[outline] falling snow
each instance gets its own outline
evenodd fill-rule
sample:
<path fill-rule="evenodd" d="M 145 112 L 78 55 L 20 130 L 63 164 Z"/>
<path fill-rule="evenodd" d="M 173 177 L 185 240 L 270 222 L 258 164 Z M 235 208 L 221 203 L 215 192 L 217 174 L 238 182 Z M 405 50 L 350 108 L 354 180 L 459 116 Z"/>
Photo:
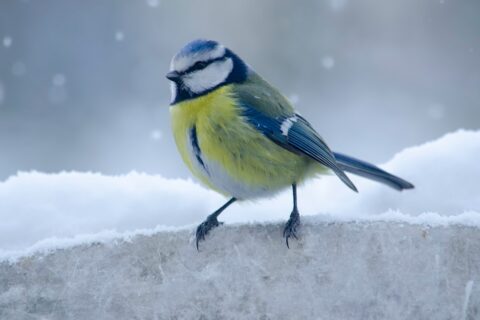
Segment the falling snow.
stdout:
<path fill-rule="evenodd" d="M 323 67 L 324 68 L 328 70 L 333 68 L 335 65 L 335 61 L 333 57 L 329 56 L 326 56 L 322 58 L 321 63 Z"/>
<path fill-rule="evenodd" d="M 337 12 L 342 10 L 346 7 L 348 0 L 327 0 L 329 4 L 329 5 L 332 10 Z"/>
<path fill-rule="evenodd" d="M 65 75 L 61 73 L 56 73 L 52 78 L 52 84 L 50 88 L 48 93 L 50 102 L 54 104 L 57 104 L 62 103 L 68 98 L 68 94 L 67 90 L 65 86 L 67 80 Z"/>
<path fill-rule="evenodd" d="M 66 82 L 66 78 L 64 74 L 58 73 L 60 74 L 55 74 L 52 79 L 52 84 L 55 86 L 59 86 L 57 87 L 64 86 Z"/>
<path fill-rule="evenodd" d="M 150 136 L 152 140 L 157 141 L 161 140 L 163 136 L 163 134 L 161 130 L 156 129 L 151 132 Z"/>
<path fill-rule="evenodd" d="M 124 39 L 124 33 L 120 31 L 117 31 L 115 34 L 115 40 L 119 42 L 123 41 Z"/>
<path fill-rule="evenodd" d="M 154 8 L 159 6 L 160 2 L 160 0 L 146 0 L 148 6 L 153 7 L 154 7 Z"/>
<path fill-rule="evenodd" d="M 7 36 L 3 38 L 3 43 L 4 47 L 9 48 L 12 44 L 13 41 L 11 37 Z"/>

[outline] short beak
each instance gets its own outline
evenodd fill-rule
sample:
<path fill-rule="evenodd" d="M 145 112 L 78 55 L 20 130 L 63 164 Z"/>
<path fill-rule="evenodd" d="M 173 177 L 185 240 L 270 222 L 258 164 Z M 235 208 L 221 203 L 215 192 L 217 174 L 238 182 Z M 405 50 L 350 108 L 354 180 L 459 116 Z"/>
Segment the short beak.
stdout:
<path fill-rule="evenodd" d="M 176 71 L 172 71 L 166 74 L 166 78 L 170 80 L 175 82 L 179 80 L 180 78 L 180 74 Z"/>

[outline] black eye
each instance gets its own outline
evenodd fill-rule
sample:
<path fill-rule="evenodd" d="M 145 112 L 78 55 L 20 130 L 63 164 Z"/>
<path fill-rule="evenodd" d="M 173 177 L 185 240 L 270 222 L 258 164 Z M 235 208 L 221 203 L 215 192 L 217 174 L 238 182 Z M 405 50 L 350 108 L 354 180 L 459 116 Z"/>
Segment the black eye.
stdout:
<path fill-rule="evenodd" d="M 195 69 L 201 69 L 205 68 L 208 64 L 207 62 L 203 61 L 199 61 L 195 63 L 194 66 Z"/>

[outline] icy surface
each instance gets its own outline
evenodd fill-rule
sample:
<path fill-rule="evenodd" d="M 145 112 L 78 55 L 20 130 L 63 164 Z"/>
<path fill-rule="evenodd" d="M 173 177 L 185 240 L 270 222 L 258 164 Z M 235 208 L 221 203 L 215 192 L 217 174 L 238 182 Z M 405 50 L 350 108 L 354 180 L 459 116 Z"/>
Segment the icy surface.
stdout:
<path fill-rule="evenodd" d="M 176 227 L 197 224 L 226 200 L 192 181 L 166 179 L 162 177 L 135 173 L 122 176 L 105 176 L 100 174 L 71 172 L 54 174 L 31 172 L 18 174 L 0 183 L 0 254 L 4 257 L 13 251 L 25 249 L 46 238 L 62 238 L 85 234 L 122 232 L 163 226 Z M 480 209 L 480 196 L 478 185 L 480 178 L 480 166 L 477 159 L 480 154 L 480 132 L 460 131 L 445 136 L 436 141 L 402 151 L 383 167 L 414 183 L 415 189 L 399 193 L 384 186 L 359 178 L 353 177 L 360 191 L 358 195 L 349 190 L 334 176 L 313 180 L 299 189 L 299 207 L 302 215 L 328 214 L 338 220 L 347 221 L 363 219 L 388 219 L 397 216 L 399 220 L 407 222 L 414 216 L 423 215 L 411 223 L 458 223 L 477 226 Z M 227 222 L 278 221 L 286 219 L 290 213 L 291 201 L 290 191 L 286 191 L 274 199 L 233 205 L 220 218 Z M 463 213 L 464 217 L 452 217 L 442 220 L 439 216 L 455 216 Z M 55 239 L 42 242 L 54 244 Z"/>
<path fill-rule="evenodd" d="M 323 222 L 310 217 L 304 220 L 300 241 L 292 241 L 291 249 L 287 249 L 281 235 L 282 227 L 281 223 L 232 226 L 224 226 L 213 232 L 197 251 L 190 241 L 190 230 L 162 231 L 151 235 L 134 237 L 127 241 L 86 244 L 44 255 L 40 254 L 21 259 L 14 264 L 7 262 L 0 263 L 0 319 L 276 319 L 437 319 L 480 319 L 480 233 L 478 228 L 463 226 L 434 227 L 386 222 Z"/>

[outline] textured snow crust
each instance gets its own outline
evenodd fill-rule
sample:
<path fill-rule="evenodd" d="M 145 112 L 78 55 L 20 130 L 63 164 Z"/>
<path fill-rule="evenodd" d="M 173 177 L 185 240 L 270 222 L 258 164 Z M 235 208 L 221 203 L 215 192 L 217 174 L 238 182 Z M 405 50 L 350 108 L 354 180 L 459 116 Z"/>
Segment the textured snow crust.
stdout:
<path fill-rule="evenodd" d="M 430 227 L 392 222 L 324 222 L 307 216 L 302 227 L 300 240 L 292 242 L 289 250 L 281 239 L 282 223 L 227 226 L 217 229 L 200 248 L 199 253 L 188 240 L 191 234 L 189 230 L 163 231 L 146 236 L 138 235 L 127 241 L 83 244 L 46 255 L 37 255 L 20 259 L 16 263 L 0 262 L 0 319 L 115 319 L 327 319 L 332 320 L 367 319 L 480 319 L 480 233 L 478 228 L 459 225 Z"/>

